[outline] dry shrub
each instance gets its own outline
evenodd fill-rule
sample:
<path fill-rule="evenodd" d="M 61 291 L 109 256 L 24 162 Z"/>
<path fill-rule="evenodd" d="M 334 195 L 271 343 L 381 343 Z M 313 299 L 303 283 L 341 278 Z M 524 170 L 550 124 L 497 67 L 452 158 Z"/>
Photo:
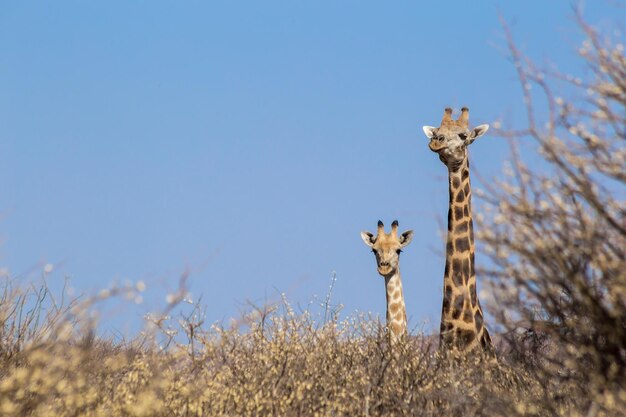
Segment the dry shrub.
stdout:
<path fill-rule="evenodd" d="M 193 305 L 191 313 L 176 319 L 160 318 L 149 337 L 145 334 L 136 340 L 117 345 L 96 338 L 87 344 L 78 332 L 67 333 L 68 337 L 29 343 L 0 363 L 0 414 L 8 416 L 42 415 L 130 416 L 303 415 L 384 416 L 392 415 L 507 415 L 531 402 L 527 399 L 542 395 L 541 387 L 535 385 L 522 366 L 515 369 L 477 358 L 453 361 L 439 358 L 431 343 L 432 337 L 413 336 L 390 349 L 384 328 L 370 317 L 362 316 L 321 324 L 318 316 L 306 312 L 295 314 L 285 301 L 278 308 L 251 311 L 237 326 L 203 326 L 199 305 Z M 170 342 L 166 349 L 157 343 Z"/>
<path fill-rule="evenodd" d="M 483 209 L 489 214 L 481 219 L 478 237 L 490 261 L 482 267 L 482 273 L 490 277 L 498 303 L 491 308 L 509 332 L 512 357 L 532 367 L 538 381 L 550 392 L 557 388 L 566 396 L 575 400 L 577 410 L 584 415 L 623 415 L 626 409 L 626 208 L 624 197 L 626 189 L 626 61 L 623 44 L 595 29 L 578 14 L 578 24 L 586 37 L 578 53 L 586 65 L 585 76 L 577 77 L 539 68 L 520 52 L 507 30 L 509 48 L 521 84 L 526 106 L 526 127 L 520 130 L 501 130 L 499 134 L 512 140 L 514 158 L 506 179 L 482 196 Z M 536 152 L 519 152 L 518 148 L 530 142 L 538 146 Z M 550 409 L 558 399 L 548 395 L 540 407 Z M 556 406 L 553 414 L 562 414 Z"/>
<path fill-rule="evenodd" d="M 44 282 L 40 287 L 34 287 L 21 288 L 9 279 L 5 279 L 1 286 L 0 303 L 0 360 L 6 361 L 22 350 L 24 345 L 45 339 L 56 333 L 56 328 L 62 323 L 67 324 L 66 315 L 78 300 L 74 300 L 67 306 L 63 297 L 57 302 L 53 295 Z M 75 322 L 69 324 L 75 326 Z"/>

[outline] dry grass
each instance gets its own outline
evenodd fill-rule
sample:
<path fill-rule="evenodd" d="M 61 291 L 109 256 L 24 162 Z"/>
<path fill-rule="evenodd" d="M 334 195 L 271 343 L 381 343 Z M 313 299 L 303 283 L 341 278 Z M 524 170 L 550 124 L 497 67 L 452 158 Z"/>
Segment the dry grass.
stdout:
<path fill-rule="evenodd" d="M 43 323 L 17 326 L 26 292 L 6 292 L 1 302 L 0 323 L 4 329 L 15 329 L 3 334 L 4 355 L 0 363 L 0 414 L 7 416 L 108 416 L 325 415 L 365 416 L 412 415 L 574 415 L 584 402 L 574 394 L 578 392 L 565 384 L 548 388 L 538 383 L 529 367 L 522 361 L 509 365 L 506 356 L 501 356 L 499 365 L 479 358 L 452 360 L 439 358 L 429 337 L 414 336 L 390 350 L 384 328 L 366 317 L 355 317 L 322 325 L 308 313 L 295 314 L 286 303 L 269 312 L 253 311 L 246 319 L 245 328 L 204 327 L 198 319 L 199 306 L 184 320 L 157 320 L 151 331 L 123 344 L 117 344 L 94 337 L 74 316 L 49 315 Z M 50 305 L 36 297 L 35 309 L 28 314 L 41 314 Z M 51 337 L 48 330 L 51 326 L 59 330 Z M 170 342 L 165 349 L 158 346 L 165 342 Z"/>

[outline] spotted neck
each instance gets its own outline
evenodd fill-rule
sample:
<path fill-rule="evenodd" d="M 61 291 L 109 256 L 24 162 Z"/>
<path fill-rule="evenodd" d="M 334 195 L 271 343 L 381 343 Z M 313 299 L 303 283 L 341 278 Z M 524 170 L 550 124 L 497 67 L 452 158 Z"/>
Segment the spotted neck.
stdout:
<path fill-rule="evenodd" d="M 475 251 L 471 207 L 471 193 L 468 158 L 465 158 L 462 163 L 449 169 L 449 196 L 448 233 L 446 249 L 446 260 L 444 278 L 444 293 L 440 332 L 440 348 L 447 350 L 469 351 L 479 346 L 490 351 L 492 347 L 491 339 L 483 321 L 483 313 L 477 296 L 474 263 L 474 255 Z"/>
<path fill-rule="evenodd" d="M 396 341 L 406 335 L 407 331 L 407 325 L 406 312 L 401 279 L 399 268 L 393 275 L 385 276 L 386 296 L 387 305 L 386 316 L 387 327 L 390 334 L 390 338 L 392 342 Z"/>

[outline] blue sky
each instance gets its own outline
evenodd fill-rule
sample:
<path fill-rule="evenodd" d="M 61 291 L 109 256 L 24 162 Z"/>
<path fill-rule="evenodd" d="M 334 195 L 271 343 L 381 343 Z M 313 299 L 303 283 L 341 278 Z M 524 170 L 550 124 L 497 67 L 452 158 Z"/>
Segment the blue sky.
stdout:
<path fill-rule="evenodd" d="M 376 274 L 374 257 L 358 236 L 361 230 L 374 230 L 378 219 L 417 232 L 401 261 L 407 310 L 412 326 L 438 327 L 443 269 L 441 229 L 447 210 L 446 169 L 428 148 L 420 126 L 438 124 L 445 106 L 470 106 L 472 125 L 499 120 L 515 123 L 523 109 L 514 69 L 507 58 L 499 15 L 509 22 L 522 50 L 540 62 L 556 61 L 561 69 L 581 69 L 574 52 L 580 40 L 569 2 L 450 1 L 445 3 L 348 1 L 172 2 L 129 1 L 3 1 L 0 13 L 0 266 L 22 282 L 39 279 L 44 263 L 56 265 L 47 279 L 51 287 L 59 289 L 66 275 L 77 292 L 91 293 L 123 280 L 143 280 L 149 287 L 141 307 L 122 307 L 109 314 L 122 332 L 140 322 L 142 313 L 163 307 L 165 294 L 176 287 L 180 273 L 190 267 L 190 291 L 205 302 L 208 322 L 236 317 L 246 299 L 261 304 L 283 291 L 293 303 L 306 305 L 315 295 L 325 296 L 333 270 L 338 274 L 332 300 L 345 306 L 343 312 L 370 311 L 384 318 L 384 281 Z M 503 140 L 488 134 L 471 147 L 472 166 L 489 182 L 498 177 L 509 152 Z M 586 3 L 584 15 L 597 24 L 620 21 L 607 1 Z"/>

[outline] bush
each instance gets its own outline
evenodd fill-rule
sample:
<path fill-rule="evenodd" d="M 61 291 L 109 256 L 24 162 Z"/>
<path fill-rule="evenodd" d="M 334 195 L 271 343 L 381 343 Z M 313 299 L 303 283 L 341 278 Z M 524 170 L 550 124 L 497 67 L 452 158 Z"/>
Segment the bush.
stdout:
<path fill-rule="evenodd" d="M 612 41 L 585 22 L 579 14 L 577 23 L 586 37 L 579 52 L 591 75 L 581 78 L 539 68 L 519 51 L 507 29 L 509 49 L 521 84 L 526 106 L 526 126 L 520 130 L 501 130 L 499 134 L 512 140 L 514 162 L 508 171 L 509 178 L 489 190 L 482 198 L 483 208 L 488 214 L 480 223 L 478 237 L 490 259 L 480 270 L 490 278 L 498 303 L 491 308 L 509 333 L 509 343 L 518 358 L 533 367 L 538 379 L 549 390 L 554 386 L 568 386 L 587 415 L 618 415 L 626 410 L 626 208 L 624 199 L 626 178 L 626 62 L 623 45 Z M 530 140 L 537 144 L 537 152 L 523 157 L 517 146 Z M 519 326 L 528 329 L 520 335 Z M 533 158 L 532 166 L 524 160 Z"/>
<path fill-rule="evenodd" d="M 35 337 L 0 362 L 0 414 L 8 416 L 42 415 L 129 416 L 314 415 L 376 416 L 401 415 L 509 415 L 516 409 L 529 409 L 533 396 L 542 395 L 522 367 L 514 369 L 476 358 L 468 359 L 463 365 L 439 358 L 431 344 L 432 337 L 413 336 L 390 350 L 387 335 L 381 325 L 364 316 L 322 324 L 309 313 L 295 314 L 285 301 L 280 308 L 253 311 L 238 325 L 228 328 L 216 325 L 205 328 L 197 314 L 201 309 L 196 304 L 186 319 L 177 320 L 165 319 L 153 320 L 155 331 L 123 344 L 116 344 L 95 338 L 86 344 L 82 332 L 67 332 L 68 337 L 45 340 Z M 159 342 L 168 341 L 167 347 L 161 348 Z"/>

